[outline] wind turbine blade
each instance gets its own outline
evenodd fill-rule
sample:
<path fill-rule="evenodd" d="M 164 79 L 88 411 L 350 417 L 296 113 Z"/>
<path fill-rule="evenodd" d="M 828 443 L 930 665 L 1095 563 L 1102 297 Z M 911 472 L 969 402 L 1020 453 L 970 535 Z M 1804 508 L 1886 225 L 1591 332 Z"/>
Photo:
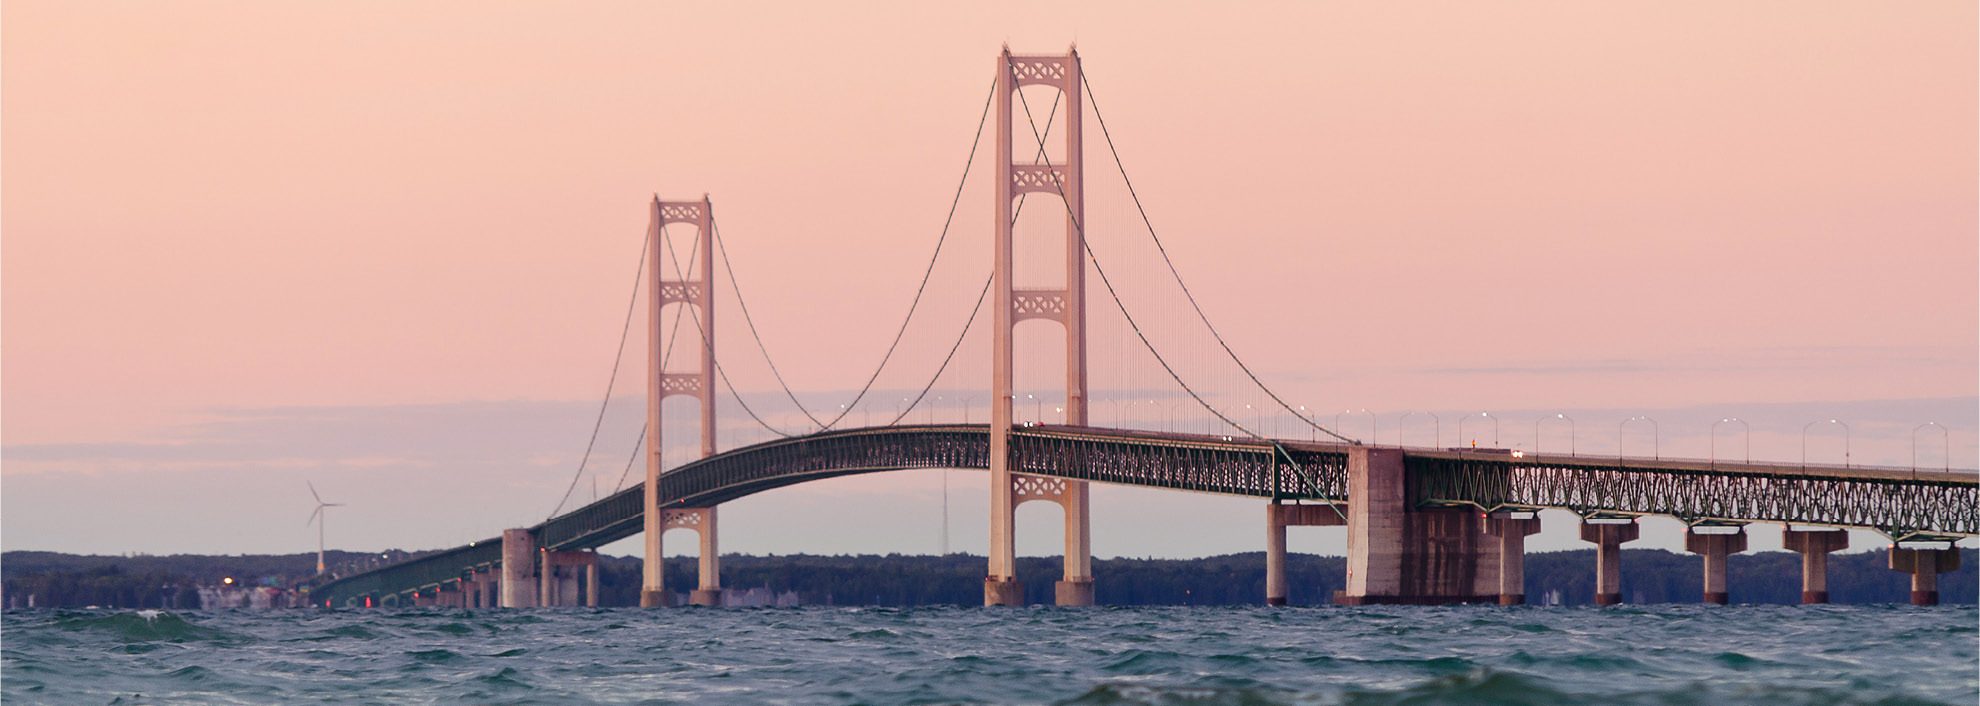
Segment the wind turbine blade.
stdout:
<path fill-rule="evenodd" d="M 320 515 L 322 514 L 323 510 L 320 505 L 312 514 L 309 519 L 305 523 L 305 527 L 315 523 Z"/>
<path fill-rule="evenodd" d="M 320 496 L 314 488 L 312 482 L 306 480 L 306 484 L 308 485 L 310 491 L 319 504 L 323 502 Z"/>
<path fill-rule="evenodd" d="M 321 506 L 324 507 L 341 507 L 346 505 L 342 503 L 326 503 Z"/>

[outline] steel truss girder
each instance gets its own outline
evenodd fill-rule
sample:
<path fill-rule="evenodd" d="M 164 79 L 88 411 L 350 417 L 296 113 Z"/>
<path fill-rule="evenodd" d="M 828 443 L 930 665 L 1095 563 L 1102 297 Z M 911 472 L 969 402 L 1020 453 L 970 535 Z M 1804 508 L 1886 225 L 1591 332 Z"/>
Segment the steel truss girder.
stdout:
<path fill-rule="evenodd" d="M 1406 459 L 1410 497 L 1418 504 L 1466 504 L 1488 509 L 1504 506 L 1532 506 L 1568 509 L 1585 514 L 1600 511 L 1668 515 L 1689 521 L 1716 520 L 1845 526 L 1876 529 L 1896 539 L 1918 533 L 1968 535 L 1980 534 L 1980 485 L 1939 480 L 1826 476 L 1818 474 L 1781 474 L 1633 467 L 1625 463 L 1538 463 L 1496 459 L 1461 459 L 1410 457 Z"/>

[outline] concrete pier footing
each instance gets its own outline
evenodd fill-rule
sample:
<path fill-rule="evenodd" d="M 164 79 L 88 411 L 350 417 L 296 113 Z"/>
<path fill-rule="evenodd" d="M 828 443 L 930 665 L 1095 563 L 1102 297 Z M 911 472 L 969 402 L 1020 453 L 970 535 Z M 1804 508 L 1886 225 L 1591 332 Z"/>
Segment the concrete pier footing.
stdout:
<path fill-rule="evenodd" d="M 1889 549 L 1889 567 L 1894 570 L 1909 573 L 1911 577 L 1911 604 L 1919 606 L 1930 606 L 1939 604 L 1939 593 L 1937 589 L 1937 574 L 1958 570 L 1960 563 L 1960 556 L 1956 548 L 1909 548 L 1894 546 Z"/>
<path fill-rule="evenodd" d="M 1703 556 L 1703 579 L 1702 602 L 1709 604 L 1726 605 L 1730 597 L 1727 588 L 1727 559 L 1729 555 L 1745 551 L 1748 542 L 1743 527 L 1696 525 L 1688 530 L 1686 536 L 1686 550 Z"/>
<path fill-rule="evenodd" d="M 1618 520 L 1605 520 L 1595 519 L 1585 520 L 1581 528 L 1582 540 L 1597 544 L 1596 585 L 1594 599 L 1595 604 L 1601 606 L 1621 604 L 1620 577 L 1620 545 L 1638 539 L 1641 529 L 1633 518 Z"/>
<path fill-rule="evenodd" d="M 1826 582 L 1828 554 L 1848 547 L 1849 541 L 1848 533 L 1838 528 L 1803 528 L 1789 527 L 1783 534 L 1784 548 L 1799 553 L 1802 561 L 1802 580 L 1801 603 L 1806 604 L 1824 604 L 1830 602 Z"/>
<path fill-rule="evenodd" d="M 1095 604 L 1094 583 L 1090 578 L 1085 580 L 1059 581 L 1055 583 L 1055 604 L 1061 606 L 1091 606 Z"/>
<path fill-rule="evenodd" d="M 1023 606 L 1023 594 L 1022 585 L 1017 579 L 1002 579 L 994 577 L 988 577 L 984 583 L 984 606 Z"/>

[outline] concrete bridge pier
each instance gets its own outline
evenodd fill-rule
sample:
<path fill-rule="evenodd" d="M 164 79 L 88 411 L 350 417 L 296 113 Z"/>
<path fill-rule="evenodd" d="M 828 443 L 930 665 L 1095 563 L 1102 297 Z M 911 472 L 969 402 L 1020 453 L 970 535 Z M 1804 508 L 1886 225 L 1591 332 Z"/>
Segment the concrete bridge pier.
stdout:
<path fill-rule="evenodd" d="M 1267 540 L 1266 559 L 1266 604 L 1272 606 L 1287 606 L 1289 594 L 1285 568 L 1287 551 L 1286 546 L 1286 528 L 1290 526 L 1345 526 L 1347 521 L 1344 511 L 1335 504 L 1286 504 L 1274 502 L 1266 505 Z"/>
<path fill-rule="evenodd" d="M 458 580 L 448 583 L 444 583 L 436 590 L 436 606 L 459 609 L 467 608 L 465 585 L 462 581 Z"/>
<path fill-rule="evenodd" d="M 1406 494 L 1404 455 L 1401 449 L 1382 449 L 1356 446 L 1348 449 L 1348 550 L 1347 587 L 1334 598 L 1342 605 L 1393 604 L 1438 604 L 1496 602 L 1499 585 L 1499 544 L 1483 541 L 1474 510 L 1466 508 L 1413 508 Z"/>
<path fill-rule="evenodd" d="M 559 607 L 596 606 L 596 572 L 598 558 L 594 551 L 555 551 L 543 550 L 542 555 L 539 591 L 541 605 L 545 607 Z M 590 578 L 581 587 L 581 580 L 584 576 Z"/>
<path fill-rule="evenodd" d="M 506 608 L 524 608 L 538 606 L 537 586 L 535 580 L 536 552 L 535 539 L 527 529 L 510 529 L 503 532 L 500 596 L 500 606 Z"/>
<path fill-rule="evenodd" d="M 1485 515 L 1481 520 L 1480 530 L 1486 535 L 1498 538 L 1498 604 L 1503 606 L 1520 605 L 1525 603 L 1523 561 L 1525 538 L 1540 531 L 1541 523 L 1536 511 L 1498 511 Z"/>
<path fill-rule="evenodd" d="M 1824 604 L 1829 602 L 1829 596 L 1826 586 L 1827 560 L 1828 554 L 1846 548 L 1849 544 L 1847 532 L 1839 528 L 1815 527 L 1800 528 L 1791 526 L 1783 534 L 1784 548 L 1801 554 L 1802 564 L 1802 582 L 1801 603 L 1806 604 Z"/>
<path fill-rule="evenodd" d="M 1891 569 L 1911 573 L 1911 604 L 1918 606 L 1930 606 L 1939 604 L 1939 593 L 1937 589 L 1937 574 L 1958 570 L 1960 563 L 1960 556 L 1956 548 L 1906 548 L 1901 546 L 1892 546 L 1889 551 L 1889 565 Z"/>
<path fill-rule="evenodd" d="M 1617 605 L 1621 603 L 1620 582 L 1620 545 L 1638 539 L 1641 529 L 1634 518 L 1589 518 L 1584 520 L 1581 530 L 1582 540 L 1597 544 L 1597 561 L 1596 584 L 1594 599 L 1597 606 Z"/>
<path fill-rule="evenodd" d="M 1718 525 L 1694 525 L 1687 529 L 1686 550 L 1703 556 L 1703 584 L 1702 603 L 1724 605 L 1729 603 L 1729 593 L 1727 589 L 1727 559 L 1729 555 L 1745 551 L 1747 544 L 1743 526 Z"/>

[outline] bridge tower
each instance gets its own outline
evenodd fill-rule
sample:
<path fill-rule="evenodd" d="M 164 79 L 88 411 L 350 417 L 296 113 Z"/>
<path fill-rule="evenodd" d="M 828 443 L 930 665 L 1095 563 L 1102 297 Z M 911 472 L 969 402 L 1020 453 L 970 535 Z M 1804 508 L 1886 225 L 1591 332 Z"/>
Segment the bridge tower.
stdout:
<path fill-rule="evenodd" d="M 664 585 L 662 534 L 670 527 L 694 528 L 700 536 L 699 588 L 690 595 L 696 605 L 720 605 L 719 557 L 717 550 L 716 508 L 662 508 L 658 485 L 662 466 L 662 408 L 667 396 L 691 396 L 701 401 L 701 454 L 705 457 L 716 453 L 715 370 L 715 317 L 712 280 L 714 249 L 712 203 L 706 194 L 699 201 L 664 201 L 655 196 L 650 205 L 648 237 L 648 267 L 652 282 L 649 301 L 647 420 L 643 582 L 640 601 L 642 607 L 663 607 L 670 601 Z M 688 314 L 699 318 L 693 335 L 701 340 L 699 368 L 692 372 L 671 372 L 665 369 L 662 315 L 666 306 L 675 304 L 695 308 Z M 697 228 L 696 263 L 682 268 L 685 279 L 669 279 L 664 260 L 663 227 L 675 223 L 691 223 Z"/>
<path fill-rule="evenodd" d="M 1057 501 L 1064 508 L 1065 564 L 1063 580 L 1054 587 L 1058 605 L 1089 605 L 1093 603 L 1088 487 L 1085 481 L 1051 479 L 1013 473 L 1010 441 L 1014 405 L 1013 332 L 1016 324 L 1027 319 L 1052 319 L 1065 327 L 1066 425 L 1085 426 L 1088 418 L 1083 228 L 1082 92 L 1081 65 L 1075 49 L 1063 55 L 1013 56 L 1007 47 L 997 57 L 995 99 L 996 121 L 995 181 L 993 354 L 990 439 L 990 548 L 984 596 L 986 605 L 1021 605 L 1024 593 L 1015 573 L 1015 508 L 1022 502 L 1037 500 Z M 1024 194 L 1062 200 L 1066 216 L 1064 284 L 1058 288 L 1016 289 L 1013 277 L 1014 199 Z M 1019 89 L 1030 84 L 1057 87 L 1065 97 L 1064 162 L 1041 164 L 1014 161 L 1014 100 Z M 1027 124 L 1025 134 L 1032 137 L 1035 126 Z"/>

